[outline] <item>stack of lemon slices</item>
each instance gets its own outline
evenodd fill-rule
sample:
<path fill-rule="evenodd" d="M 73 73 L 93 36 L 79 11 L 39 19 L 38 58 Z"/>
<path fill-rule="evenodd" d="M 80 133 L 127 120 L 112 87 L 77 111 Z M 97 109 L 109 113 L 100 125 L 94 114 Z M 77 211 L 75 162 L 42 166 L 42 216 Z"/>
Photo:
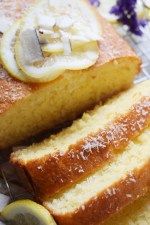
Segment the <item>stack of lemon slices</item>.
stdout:
<path fill-rule="evenodd" d="M 74 0 L 56 0 L 40 0 L 28 10 L 21 19 L 11 26 L 9 30 L 5 32 L 2 38 L 0 50 L 1 60 L 4 66 L 12 76 L 25 82 L 47 82 L 54 79 L 66 70 L 77 70 L 86 69 L 95 64 L 99 56 L 99 42 L 101 35 L 101 29 L 95 13 L 86 1 Z"/>

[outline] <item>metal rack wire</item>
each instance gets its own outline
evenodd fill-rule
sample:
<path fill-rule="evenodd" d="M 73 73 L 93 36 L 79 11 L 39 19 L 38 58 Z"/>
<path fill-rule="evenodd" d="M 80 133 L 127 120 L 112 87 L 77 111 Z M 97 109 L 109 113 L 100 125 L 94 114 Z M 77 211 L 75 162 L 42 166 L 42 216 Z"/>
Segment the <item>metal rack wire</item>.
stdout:
<path fill-rule="evenodd" d="M 15 200 L 22 199 L 32 199 L 34 195 L 33 190 L 23 170 L 19 170 L 17 169 L 9 163 L 7 162 L 3 163 L 2 162 L 0 169 L 0 193 L 6 195 L 10 197 L 10 200 L 11 202 Z M 25 188 L 24 186 L 25 183 Z"/>
<path fill-rule="evenodd" d="M 137 36 L 134 35 L 128 32 L 127 31 L 126 33 L 126 28 L 120 28 L 124 30 L 125 30 L 125 32 L 122 32 L 122 35 L 125 40 L 134 48 L 137 54 L 141 57 L 142 61 L 142 70 L 140 74 L 136 79 L 135 82 L 138 83 L 148 79 L 150 79 L 150 21 L 147 26 L 143 29 L 143 35 L 141 37 Z"/>
<path fill-rule="evenodd" d="M 5 157 L 0 156 L 0 193 L 2 193 L 10 196 L 12 202 L 13 201 L 17 199 L 28 198 L 33 198 L 33 195 L 31 187 L 29 187 L 30 191 L 27 191 L 27 189 L 24 189 L 19 177 L 17 173 L 17 170 L 8 163 L 6 161 Z M 150 79 L 150 22 L 145 29 L 143 30 L 143 34 L 144 33 L 142 37 L 138 37 L 131 34 L 131 33 L 127 32 L 125 27 L 121 27 L 120 26 L 119 31 L 125 40 L 134 48 L 137 53 L 142 59 L 143 64 L 142 65 L 142 71 L 135 81 L 136 83 L 141 82 L 145 80 Z M 28 183 L 27 179 L 26 179 L 26 183 Z M 26 178 L 24 174 L 24 179 Z"/>

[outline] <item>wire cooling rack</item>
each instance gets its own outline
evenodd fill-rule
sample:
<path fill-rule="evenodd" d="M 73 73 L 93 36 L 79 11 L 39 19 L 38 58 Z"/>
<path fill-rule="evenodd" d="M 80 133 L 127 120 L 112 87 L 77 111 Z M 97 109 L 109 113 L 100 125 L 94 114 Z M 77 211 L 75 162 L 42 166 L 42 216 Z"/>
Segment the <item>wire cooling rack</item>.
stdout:
<path fill-rule="evenodd" d="M 18 174 L 18 171 L 7 162 L 7 157 L 3 156 L 0 156 L 0 193 L 7 195 L 10 197 L 10 201 L 13 201 L 18 199 L 29 198 L 33 198 L 33 192 L 31 187 L 24 173 Z M 143 35 L 142 37 L 138 37 L 128 32 L 125 26 L 121 27 L 117 27 L 118 32 L 122 35 L 125 40 L 134 48 L 137 53 L 142 59 L 143 64 L 142 65 L 142 71 L 135 81 L 135 83 L 138 83 L 148 79 L 150 79 L 150 23 L 149 23 L 146 28 L 143 29 Z M 23 188 L 22 180 L 24 180 L 24 184 L 26 184 L 26 188 L 27 189 Z M 20 179 L 20 175 L 22 177 L 23 175 L 23 179 Z"/>
<path fill-rule="evenodd" d="M 141 36 L 136 36 L 128 32 L 126 26 L 120 27 L 119 26 L 118 31 L 122 36 L 135 50 L 138 56 L 139 55 L 142 59 L 142 70 L 139 76 L 136 78 L 135 83 L 138 83 L 148 79 L 150 79 L 150 21 L 144 29 L 143 27 L 143 35 Z"/>

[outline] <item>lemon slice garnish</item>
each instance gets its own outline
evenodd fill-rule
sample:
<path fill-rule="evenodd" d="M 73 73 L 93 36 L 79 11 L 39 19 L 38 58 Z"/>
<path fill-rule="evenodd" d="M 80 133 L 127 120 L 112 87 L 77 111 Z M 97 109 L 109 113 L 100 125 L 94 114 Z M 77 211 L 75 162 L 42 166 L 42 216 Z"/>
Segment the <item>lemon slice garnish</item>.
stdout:
<path fill-rule="evenodd" d="M 17 64 L 15 59 L 14 48 L 14 44 L 16 40 L 16 35 L 21 23 L 21 21 L 18 21 L 12 25 L 9 30 L 6 31 L 3 36 L 0 43 L 0 55 L 1 61 L 6 70 L 14 77 L 22 81 L 26 81 L 27 79 L 26 75 L 20 70 Z"/>
<path fill-rule="evenodd" d="M 135 10 L 136 12 L 139 17 L 143 17 L 144 12 L 144 8 L 143 3 L 141 0 L 137 0 L 136 6 Z"/>
<path fill-rule="evenodd" d="M 48 211 L 42 206 L 30 200 L 20 200 L 15 202 L 14 202 L 5 207 L 1 213 L 2 218 L 7 221 L 17 225 L 56 225 L 55 221 L 54 220 Z"/>
<path fill-rule="evenodd" d="M 15 47 L 16 59 L 17 63 L 21 69 L 26 75 L 30 80 L 38 82 L 45 82 L 53 80 L 61 74 L 67 69 L 74 70 L 86 69 L 93 65 L 97 59 L 99 55 L 99 50 L 96 42 L 88 45 L 88 52 L 87 50 L 87 46 L 86 48 L 82 47 L 82 51 L 77 51 L 72 55 L 64 55 L 60 53 L 52 55 L 50 56 L 52 57 L 46 57 L 40 66 L 39 65 L 35 66 L 31 65 L 25 63 L 24 54 L 24 52 L 20 44 L 20 43 L 19 39 L 16 43 Z"/>
<path fill-rule="evenodd" d="M 143 0 L 144 6 L 150 9 L 150 0 Z"/>
<path fill-rule="evenodd" d="M 102 0 L 100 1 L 100 5 L 98 9 L 98 10 L 103 17 L 106 18 L 109 22 L 113 23 L 117 23 L 118 22 L 117 19 L 118 21 L 118 16 L 115 15 L 110 13 L 111 10 L 113 6 L 115 6 L 117 4 L 117 0 Z M 143 11 L 144 9 L 143 4 L 141 0 L 137 0 L 136 7 L 136 9 L 135 9 L 137 13 L 138 16 L 142 16 L 143 15 Z"/>
<path fill-rule="evenodd" d="M 118 1 L 114 0 L 102 0 L 100 1 L 100 5 L 98 9 L 98 10 L 102 16 L 110 22 L 112 23 L 116 23 L 118 18 L 116 15 L 110 13 L 111 8 L 116 5 L 116 2 Z"/>
<path fill-rule="evenodd" d="M 48 4 L 49 3 L 51 8 L 52 3 L 53 3 L 54 11 L 57 13 L 54 16 L 59 18 L 62 12 L 60 11 L 62 7 L 62 1 L 58 0 L 54 3 L 52 0 L 46 1 L 44 0 L 39 2 L 36 6 L 27 13 L 23 20 L 22 26 L 20 26 L 20 32 L 18 35 L 17 40 L 15 44 L 15 55 L 16 61 L 19 67 L 26 75 L 30 81 L 35 82 L 47 82 L 55 79 L 66 70 L 77 70 L 86 69 L 95 64 L 99 56 L 99 44 L 97 40 L 101 39 L 100 38 L 100 28 L 96 17 L 91 8 L 83 1 L 64 1 L 63 10 L 66 12 L 74 15 L 77 12 L 82 15 L 83 18 L 86 18 L 83 24 L 79 22 L 81 18 L 78 18 L 78 15 L 73 18 L 75 22 L 73 28 L 67 27 L 69 23 L 66 22 L 65 26 L 62 25 L 58 19 L 56 26 L 58 22 L 58 28 L 62 27 L 60 34 L 61 36 L 61 43 L 60 40 L 54 44 L 49 43 L 45 48 L 41 45 L 41 50 L 43 50 L 43 54 L 44 56 L 44 51 L 52 54 L 46 55 L 43 60 L 38 63 L 27 62 L 25 58 L 25 49 L 22 44 L 21 38 L 26 30 L 35 30 L 38 25 L 36 20 L 37 16 L 41 17 L 45 15 L 49 15 Z M 74 45 L 70 43 L 72 39 L 82 36 L 84 33 L 84 38 L 80 42 L 80 39 L 73 41 Z M 70 8 L 70 4 L 76 8 Z M 93 31 L 89 29 L 92 27 Z M 84 41 L 87 44 L 83 44 Z M 86 20 L 90 22 L 85 22 Z M 70 29 L 69 31 L 65 29 Z M 32 52 L 32 47 L 30 48 Z M 72 10 L 72 13 L 69 12 Z"/>
<path fill-rule="evenodd" d="M 150 20 L 150 9 L 145 7 L 144 10 L 144 12 L 143 15 L 144 13 L 143 17 L 149 20 Z"/>
<path fill-rule="evenodd" d="M 94 65 L 99 57 L 99 42 L 101 35 L 101 28 L 94 11 L 91 9 L 90 5 L 86 3 L 86 1 L 75 0 L 69 1 L 71 0 L 40 0 L 24 15 L 22 19 L 13 25 L 4 35 L 1 42 L 0 53 L 2 63 L 12 76 L 22 81 L 29 82 L 48 82 L 55 79 L 67 70 L 79 70 L 86 69 Z"/>

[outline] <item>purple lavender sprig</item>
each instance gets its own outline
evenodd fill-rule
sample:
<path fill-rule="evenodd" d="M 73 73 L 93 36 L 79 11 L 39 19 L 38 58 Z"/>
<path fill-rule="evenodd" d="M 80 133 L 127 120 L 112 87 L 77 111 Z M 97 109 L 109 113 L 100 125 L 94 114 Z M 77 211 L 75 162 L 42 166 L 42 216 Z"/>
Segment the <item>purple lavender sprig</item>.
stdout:
<path fill-rule="evenodd" d="M 145 20 L 139 20 L 135 9 L 136 9 L 136 6 L 137 0 L 117 0 L 117 4 L 111 9 L 110 13 L 114 14 L 118 16 L 118 20 L 129 27 L 129 30 L 133 33 L 140 36 L 142 35 L 142 32 L 141 27 L 145 27 L 147 23 L 147 21 Z"/>
<path fill-rule="evenodd" d="M 93 5 L 97 7 L 101 6 L 100 5 L 100 1 L 98 0 L 89 0 L 91 4 L 92 5 Z"/>

